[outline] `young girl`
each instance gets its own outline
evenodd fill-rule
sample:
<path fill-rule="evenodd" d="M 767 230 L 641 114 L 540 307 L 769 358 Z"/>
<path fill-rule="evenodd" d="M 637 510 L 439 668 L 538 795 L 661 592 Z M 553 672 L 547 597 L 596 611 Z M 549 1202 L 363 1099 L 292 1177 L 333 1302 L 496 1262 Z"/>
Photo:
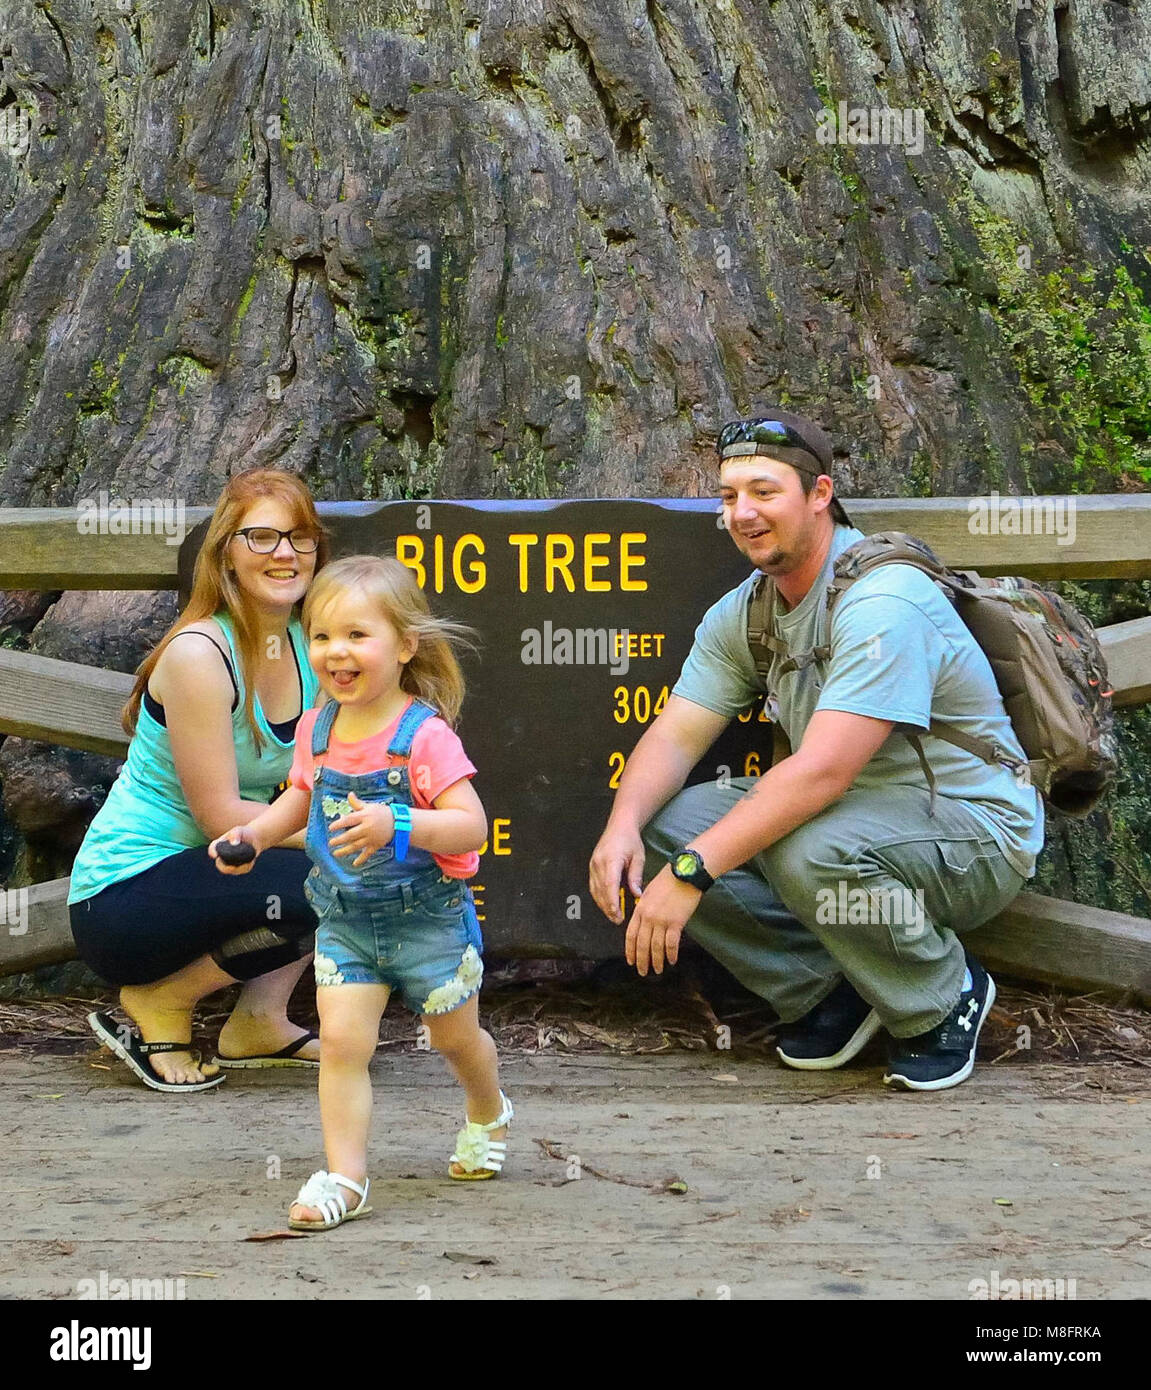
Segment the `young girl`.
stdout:
<path fill-rule="evenodd" d="M 303 613 L 311 664 L 330 700 L 300 719 L 289 789 L 266 811 L 216 840 L 208 850 L 224 873 L 245 873 L 252 865 L 226 865 L 217 851 L 222 840 L 251 845 L 258 854 L 307 824 L 306 850 L 314 865 L 304 888 L 319 920 L 315 964 L 321 1032 L 319 1091 L 328 1169 L 311 1175 L 291 1209 L 289 1223 L 296 1230 L 323 1230 L 369 1213 L 366 1155 L 372 1096 L 368 1066 L 376 1050 L 380 1017 L 394 988 L 421 1018 L 433 1047 L 443 1054 L 466 1092 L 467 1119 L 449 1163 L 450 1177 L 467 1180 L 492 1178 L 501 1170 L 512 1107 L 499 1088 L 495 1044 L 478 1022 L 482 940 L 467 878 L 478 870 L 478 850 L 487 836 L 486 813 L 468 778 L 476 773 L 453 729 L 462 701 L 464 680 L 450 643 L 465 630 L 433 616 L 411 570 L 395 559 L 356 555 L 327 565 L 309 590 Z"/>

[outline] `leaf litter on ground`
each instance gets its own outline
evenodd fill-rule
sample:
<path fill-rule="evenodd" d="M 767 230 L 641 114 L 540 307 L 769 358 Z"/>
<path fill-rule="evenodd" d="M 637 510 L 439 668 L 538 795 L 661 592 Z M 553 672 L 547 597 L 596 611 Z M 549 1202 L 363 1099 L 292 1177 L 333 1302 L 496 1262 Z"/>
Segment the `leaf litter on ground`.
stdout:
<path fill-rule="evenodd" d="M 725 1053 L 723 1060 L 774 1058 L 777 1021 L 769 1005 L 746 991 L 711 962 L 699 959 L 668 970 L 661 976 L 640 979 L 621 962 L 519 962 L 501 972 L 512 977 L 485 987 L 481 1005 L 485 1024 L 504 1054 L 552 1052 L 643 1056 L 679 1052 Z M 1024 982 L 999 980 L 999 999 L 990 1014 L 980 1043 L 983 1059 L 1001 1068 L 1040 1062 L 1089 1062 L 1141 1068 L 1151 1067 L 1151 1012 L 1130 1001 L 1096 992 L 1076 995 Z M 96 1004 L 115 1009 L 114 994 L 90 998 L 64 997 L 0 1000 L 0 1046 L 73 1051 L 87 1042 L 91 1047 L 90 1066 L 103 1069 L 107 1064 L 85 1018 Z M 382 1020 L 380 1045 L 392 1051 L 421 1051 L 416 1019 L 396 1006 Z M 233 990 L 214 997 L 197 1015 L 197 1041 L 211 1046 L 235 999 Z M 315 1022 L 314 991 L 302 984 L 293 1003 L 292 1017 L 304 1024 Z M 533 965 L 550 968 L 542 979 L 523 978 Z M 716 1073 L 728 1085 L 732 1072 Z M 558 969 L 565 964 L 571 967 L 568 979 Z"/>

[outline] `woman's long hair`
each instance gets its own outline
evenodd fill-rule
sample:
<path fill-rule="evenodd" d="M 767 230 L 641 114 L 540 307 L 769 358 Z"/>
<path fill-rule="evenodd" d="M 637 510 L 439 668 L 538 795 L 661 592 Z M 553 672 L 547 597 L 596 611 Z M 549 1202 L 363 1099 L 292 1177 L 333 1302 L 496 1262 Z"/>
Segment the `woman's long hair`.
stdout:
<path fill-rule="evenodd" d="M 171 639 L 186 627 L 226 610 L 233 624 L 243 680 L 245 714 L 259 754 L 265 744 L 256 722 L 253 700 L 256 668 L 259 655 L 259 630 L 253 601 L 241 588 L 226 562 L 227 548 L 246 511 L 254 504 L 271 497 L 285 504 L 293 512 L 293 527 L 318 531 L 320 538 L 316 554 L 316 572 L 326 563 L 329 551 L 328 539 L 307 486 L 297 476 L 279 469 L 254 469 L 237 474 L 228 481 L 217 504 L 195 565 L 191 597 L 161 641 L 137 669 L 134 687 L 122 714 L 122 724 L 129 736 L 135 733 L 141 702 L 150 675 Z"/>
<path fill-rule="evenodd" d="M 433 707 L 452 728 L 457 723 L 465 692 L 464 677 L 454 650 L 459 647 L 474 647 L 474 630 L 460 623 L 434 616 L 412 570 L 393 556 L 354 555 L 337 560 L 328 565 L 309 590 L 303 606 L 302 623 L 309 632 L 315 613 L 334 597 L 347 592 L 368 598 L 402 637 L 408 633 L 418 636 L 418 647 L 412 659 L 403 665 L 400 681 L 402 690 Z"/>

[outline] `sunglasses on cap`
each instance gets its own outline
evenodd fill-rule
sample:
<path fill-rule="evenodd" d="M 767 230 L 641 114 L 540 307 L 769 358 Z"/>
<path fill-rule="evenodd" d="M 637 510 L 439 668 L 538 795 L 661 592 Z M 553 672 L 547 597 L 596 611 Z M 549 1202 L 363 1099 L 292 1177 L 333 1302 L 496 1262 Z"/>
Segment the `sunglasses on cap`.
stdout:
<path fill-rule="evenodd" d="M 721 459 L 753 455 L 782 447 L 801 450 L 813 459 L 819 472 L 825 471 L 822 464 L 812 450 L 810 443 L 791 427 L 777 420 L 762 419 L 758 420 L 732 422 L 724 427 L 718 438 L 717 449 Z"/>
<path fill-rule="evenodd" d="M 764 419 L 732 422 L 724 427 L 718 438 L 717 448 L 721 462 L 731 458 L 761 454 L 773 455 L 798 470 L 816 476 L 828 473 L 828 469 L 813 451 L 811 445 L 793 428 L 776 419 Z M 838 498 L 833 496 L 830 505 L 831 516 L 837 524 L 848 526 L 853 525 Z M 784 457 L 792 450 L 800 451 L 813 462 L 810 466 L 793 457 Z"/>

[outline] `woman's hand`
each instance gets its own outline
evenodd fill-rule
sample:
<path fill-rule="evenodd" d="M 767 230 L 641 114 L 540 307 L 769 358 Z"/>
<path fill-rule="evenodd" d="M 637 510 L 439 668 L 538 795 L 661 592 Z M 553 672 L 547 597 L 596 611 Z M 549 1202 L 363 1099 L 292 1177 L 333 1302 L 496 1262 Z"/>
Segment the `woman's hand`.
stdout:
<path fill-rule="evenodd" d="M 393 838 L 395 825 L 390 806 L 386 803 L 365 803 L 354 793 L 349 793 L 348 799 L 354 808 L 353 812 L 334 821 L 329 828 L 330 842 L 334 855 L 339 858 L 354 853 L 358 856 L 352 861 L 352 867 L 358 869 L 378 850 L 388 845 Z"/>
<path fill-rule="evenodd" d="M 247 824 L 234 827 L 208 845 L 209 856 L 216 861 L 216 866 L 219 871 L 226 874 L 246 874 L 251 870 L 260 852 L 255 836 Z M 223 840 L 235 845 L 243 843 L 250 844 L 255 852 L 247 862 L 239 864 L 227 864 L 219 855 L 217 847 Z"/>

